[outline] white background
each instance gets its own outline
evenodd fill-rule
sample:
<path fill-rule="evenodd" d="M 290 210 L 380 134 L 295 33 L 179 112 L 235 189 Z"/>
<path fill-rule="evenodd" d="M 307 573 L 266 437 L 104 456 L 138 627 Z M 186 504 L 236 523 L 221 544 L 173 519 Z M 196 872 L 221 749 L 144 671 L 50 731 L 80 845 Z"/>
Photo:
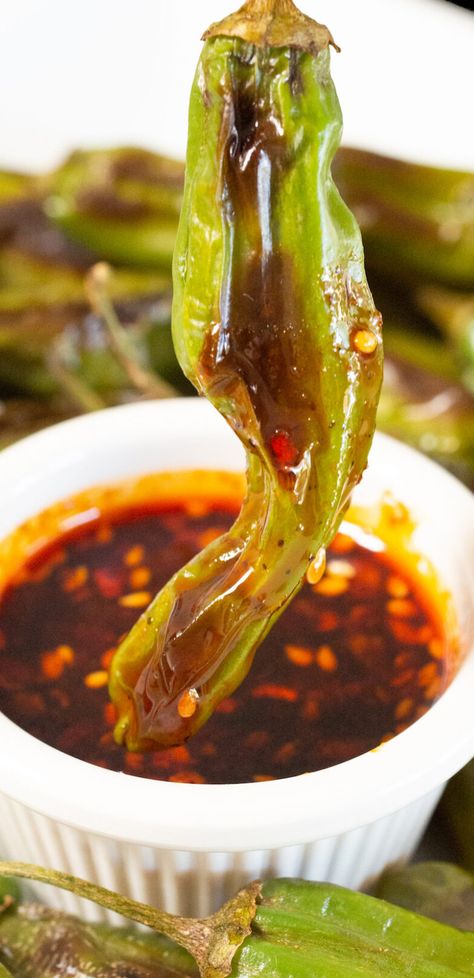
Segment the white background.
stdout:
<path fill-rule="evenodd" d="M 0 165 L 34 169 L 52 166 L 66 151 L 81 146 L 133 143 L 184 156 L 188 94 L 200 48 L 199 36 L 212 20 L 219 19 L 239 4 L 237 0 L 0 0 Z M 438 0 L 300 0 L 306 12 L 329 25 L 343 52 L 333 56 L 334 73 L 345 117 L 345 142 L 428 163 L 474 169 L 473 103 L 474 99 L 474 15 Z"/>

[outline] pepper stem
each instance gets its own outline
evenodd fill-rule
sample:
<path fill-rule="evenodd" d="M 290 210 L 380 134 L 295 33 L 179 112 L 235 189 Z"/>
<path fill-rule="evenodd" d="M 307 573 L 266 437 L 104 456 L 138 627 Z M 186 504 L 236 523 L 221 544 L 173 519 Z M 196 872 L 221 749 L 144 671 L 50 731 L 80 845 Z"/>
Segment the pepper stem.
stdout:
<path fill-rule="evenodd" d="M 318 23 L 301 12 L 291 0 L 247 0 L 240 9 L 220 22 L 213 24 L 203 36 L 203 40 L 220 36 L 238 37 L 248 43 L 263 47 L 291 47 L 300 49 L 317 55 L 331 44 L 338 52 L 340 50 L 327 27 Z"/>
<path fill-rule="evenodd" d="M 76 896 L 90 900 L 135 922 L 147 926 L 171 939 L 190 953 L 198 965 L 202 978 L 226 978 L 231 973 L 233 956 L 250 933 L 261 889 L 260 882 L 251 883 L 211 917 L 200 920 L 180 917 L 166 913 L 65 873 L 18 862 L 0 862 L 0 876 L 25 878 L 52 885 L 74 893 Z"/>
<path fill-rule="evenodd" d="M 104 262 L 99 262 L 91 268 L 85 280 L 85 288 L 91 307 L 104 322 L 110 341 L 111 345 L 116 357 L 135 388 L 147 397 L 159 399 L 177 397 L 177 391 L 163 379 L 152 373 L 138 361 L 136 351 L 125 329 L 119 320 L 109 296 L 108 287 L 112 272 L 111 268 Z"/>

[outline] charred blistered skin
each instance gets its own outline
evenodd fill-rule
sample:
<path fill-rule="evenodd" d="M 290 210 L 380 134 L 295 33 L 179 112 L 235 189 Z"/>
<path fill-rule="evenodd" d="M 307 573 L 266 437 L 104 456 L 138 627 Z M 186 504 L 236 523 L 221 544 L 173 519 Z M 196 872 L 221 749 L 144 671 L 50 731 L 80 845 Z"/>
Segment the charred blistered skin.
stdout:
<path fill-rule="evenodd" d="M 131 928 L 113 928 L 107 925 L 87 924 L 73 917 L 36 904 L 18 906 L 0 917 L 0 978 L 11 976 L 26 978 L 106 978 L 196 978 L 198 971 L 191 957 L 168 940 L 150 932 L 141 933 Z M 3 961 L 12 971 L 1 970 Z"/>
<path fill-rule="evenodd" d="M 333 184 L 329 166 L 340 141 L 341 115 L 329 68 L 329 31 L 322 46 L 273 46 L 220 35 L 218 26 L 204 46 L 192 93 L 185 198 L 175 256 L 174 343 L 184 373 L 226 419 L 247 449 L 248 493 L 240 515 L 231 531 L 210 545 L 168 583 L 120 647 L 112 666 L 111 695 L 118 709 L 117 738 L 133 750 L 181 743 L 199 729 L 222 699 L 230 694 L 247 674 L 259 644 L 300 587 L 309 568 L 335 535 L 353 489 L 362 476 L 372 438 L 382 375 L 381 321 L 366 283 L 359 229 Z M 269 0 L 262 6 L 290 15 L 292 4 Z M 251 16 L 252 2 L 243 8 Z"/>

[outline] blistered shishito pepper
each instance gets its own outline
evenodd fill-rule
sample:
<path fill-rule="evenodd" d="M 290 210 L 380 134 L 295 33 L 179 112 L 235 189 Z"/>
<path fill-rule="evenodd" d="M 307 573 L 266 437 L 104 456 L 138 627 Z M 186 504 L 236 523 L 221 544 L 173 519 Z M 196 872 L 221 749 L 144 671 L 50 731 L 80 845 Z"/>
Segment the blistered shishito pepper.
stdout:
<path fill-rule="evenodd" d="M 195 978 L 197 971 L 193 960 L 181 948 L 156 934 L 142 933 L 129 929 L 90 924 L 43 906 L 25 904 L 0 916 L 0 978 L 11 974 L 16 978 L 107 978 Z M 11 971 L 2 973 L 2 959 Z"/>
<path fill-rule="evenodd" d="M 250 885 L 214 915 L 201 921 L 173 916 L 64 875 L 27 866 L 0 864 L 0 872 L 7 871 L 56 884 L 165 934 L 195 958 L 202 978 L 333 978 L 453 978 L 474 974 L 474 933 L 463 932 L 372 897 L 325 883 L 318 884 L 297 880 L 277 880 Z M 104 978 L 175 978 L 197 975 L 190 958 L 173 944 L 164 945 L 155 935 L 147 936 L 80 924 L 72 918 L 44 909 L 44 919 L 51 921 L 51 932 L 43 925 L 37 908 L 23 914 L 0 917 L 0 961 L 4 960 L 18 978 L 82 978 L 82 974 Z M 63 956 L 58 953 L 61 921 L 68 939 Z M 49 951 L 53 967 L 47 969 Z"/>
<path fill-rule="evenodd" d="M 118 650 L 112 666 L 110 692 L 120 714 L 115 736 L 133 750 L 180 743 L 200 728 L 215 708 L 245 678 L 260 642 L 302 584 L 314 562 L 323 567 L 323 550 L 334 537 L 352 492 L 364 472 L 372 439 L 382 375 L 381 315 L 376 311 L 365 277 L 359 228 L 335 188 L 329 169 L 342 132 L 340 108 L 330 75 L 329 46 L 334 43 L 328 30 L 301 14 L 290 0 L 249 0 L 239 12 L 209 30 L 192 91 L 185 196 L 174 263 L 174 343 L 184 373 L 226 419 L 247 449 L 248 494 L 235 526 L 182 569 L 163 589 Z"/>

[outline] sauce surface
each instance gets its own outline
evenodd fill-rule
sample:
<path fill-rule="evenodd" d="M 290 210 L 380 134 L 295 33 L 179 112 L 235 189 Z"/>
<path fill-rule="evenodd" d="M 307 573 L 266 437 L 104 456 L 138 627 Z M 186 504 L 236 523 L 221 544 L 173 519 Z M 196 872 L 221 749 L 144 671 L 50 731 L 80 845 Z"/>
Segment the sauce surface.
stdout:
<path fill-rule="evenodd" d="M 149 778 L 196 783 L 248 782 L 293 776 L 349 760 L 391 738 L 419 718 L 441 694 L 449 680 L 447 643 L 424 595 L 417 594 L 409 578 L 384 551 L 381 542 L 347 523 L 329 551 L 326 573 L 318 585 L 306 584 L 261 646 L 249 676 L 233 697 L 224 701 L 206 726 L 184 746 L 145 754 L 129 754 L 112 739 L 115 712 L 107 693 L 108 672 L 116 646 L 154 594 L 184 562 L 232 523 L 238 509 L 238 499 L 207 500 L 199 497 L 123 506 L 106 515 L 93 508 L 74 518 L 75 528 L 34 555 L 5 589 L 0 604 L 0 710 L 28 732 L 63 752 L 107 768 Z"/>

